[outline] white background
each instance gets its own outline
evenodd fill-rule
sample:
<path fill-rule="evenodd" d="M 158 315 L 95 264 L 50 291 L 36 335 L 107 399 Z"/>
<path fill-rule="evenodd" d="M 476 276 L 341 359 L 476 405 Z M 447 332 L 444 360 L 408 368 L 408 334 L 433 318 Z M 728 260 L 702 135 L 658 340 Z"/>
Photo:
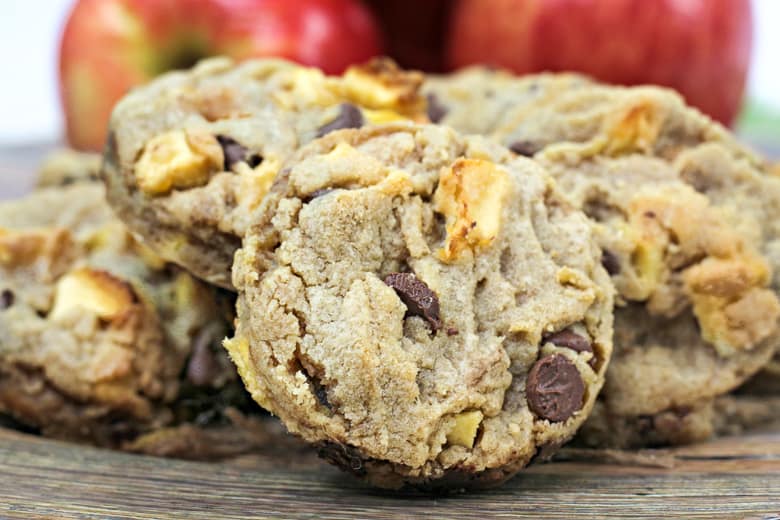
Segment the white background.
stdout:
<path fill-rule="evenodd" d="M 34 141 L 56 141 L 61 134 L 61 119 L 56 87 L 57 83 L 56 65 L 59 32 L 72 0 L 0 0 L 0 62 L 2 69 L 0 76 L 0 145 L 4 145 Z M 780 0 L 754 0 L 755 29 L 754 58 L 749 81 L 749 92 L 753 97 L 780 108 Z"/>

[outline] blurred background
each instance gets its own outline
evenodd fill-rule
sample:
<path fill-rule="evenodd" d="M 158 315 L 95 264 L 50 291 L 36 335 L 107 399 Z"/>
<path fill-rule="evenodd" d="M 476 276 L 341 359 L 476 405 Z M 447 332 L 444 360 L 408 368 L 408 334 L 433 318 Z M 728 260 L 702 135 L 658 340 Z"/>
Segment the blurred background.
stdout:
<path fill-rule="evenodd" d="M 58 96 L 57 58 L 64 21 L 72 5 L 72 0 L 4 0 L 4 14 L 0 19 L 0 60 L 4 67 L 3 79 L 0 83 L 0 146 L 7 148 L 35 143 L 56 143 L 62 141 L 64 124 Z M 752 59 L 748 77 L 747 100 L 741 113 L 737 128 L 751 141 L 774 153 L 780 148 L 780 68 L 776 59 L 780 51 L 780 0 L 753 0 L 754 21 Z M 439 0 L 421 1 L 404 3 L 423 10 L 438 9 Z M 428 57 L 421 54 L 417 63 L 428 67 Z M 687 0 L 673 0 L 681 10 L 686 8 Z M 378 10 L 395 2 L 373 2 Z M 414 23 L 415 15 L 409 14 L 402 23 Z M 486 19 L 482 28 L 491 27 L 490 35 L 494 26 Z M 393 50 L 399 49 L 399 43 L 390 41 Z M 408 41 L 406 47 L 416 44 Z M 652 0 L 644 5 L 653 5 Z M 288 5 L 297 3 L 289 0 Z"/>

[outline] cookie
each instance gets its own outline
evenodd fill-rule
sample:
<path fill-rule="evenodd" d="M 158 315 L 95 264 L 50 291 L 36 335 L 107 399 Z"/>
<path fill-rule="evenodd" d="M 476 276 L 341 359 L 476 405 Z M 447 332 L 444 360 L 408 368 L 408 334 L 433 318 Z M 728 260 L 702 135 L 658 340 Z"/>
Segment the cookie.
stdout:
<path fill-rule="evenodd" d="M 46 436 L 120 448 L 142 444 L 146 451 L 157 445 L 154 438 L 144 440 L 145 436 L 165 427 L 188 424 L 193 428 L 215 427 L 223 430 L 234 421 L 223 412 L 231 408 L 248 413 L 255 411 L 219 341 L 228 333 L 232 300 L 162 260 L 132 238 L 104 201 L 104 188 L 86 175 L 50 175 L 47 182 L 63 184 L 55 178 L 67 179 L 66 186 L 43 188 L 25 198 L 0 205 L 0 411 L 13 417 L 19 423 Z M 179 452 L 179 456 L 194 457 L 200 454 Z"/>
<path fill-rule="evenodd" d="M 601 399 L 608 413 L 623 418 L 634 418 L 694 407 L 699 403 L 732 390 L 767 363 L 777 346 L 777 320 L 780 310 L 775 292 L 770 288 L 771 272 L 769 263 L 743 234 L 750 223 L 726 211 L 680 180 L 674 167 L 660 159 L 635 154 L 619 157 L 583 157 L 562 145 L 537 153 L 536 160 L 551 173 L 574 206 L 581 207 L 592 220 L 606 267 L 610 272 L 618 294 L 615 312 L 615 350 Z M 598 444 L 614 446 L 617 439 L 610 436 Z"/>
<path fill-rule="evenodd" d="M 611 444 L 625 448 L 641 448 L 691 444 L 706 441 L 715 436 L 734 436 L 777 427 L 780 423 L 780 395 L 755 395 L 741 391 L 722 395 L 683 407 L 673 408 L 649 415 L 622 416 L 609 413 L 602 402 L 597 400 L 586 426 L 581 429 L 577 436 L 577 443 L 588 446 L 601 446 L 605 438 L 613 439 Z"/>
<path fill-rule="evenodd" d="M 586 424 L 578 433 L 574 445 L 594 447 L 618 447 L 622 449 L 663 447 L 670 445 L 682 445 L 705 441 L 717 433 L 724 433 L 718 428 L 728 417 L 718 415 L 712 398 L 681 407 L 676 407 L 650 414 L 630 415 L 618 415 L 610 411 L 603 402 L 598 399 Z"/>
<path fill-rule="evenodd" d="M 238 65 L 224 58 L 204 61 L 191 70 L 168 73 L 127 95 L 116 107 L 112 115 L 102 171 L 108 188 L 108 199 L 124 222 L 161 257 L 176 263 L 202 279 L 230 289 L 230 266 L 253 212 L 257 210 L 285 159 L 303 144 L 334 130 L 405 119 L 425 119 L 425 100 L 418 92 L 422 75 L 400 71 L 391 61 L 381 60 L 350 68 L 342 77 L 327 77 L 317 70 L 278 60 L 250 60 Z"/>
<path fill-rule="evenodd" d="M 626 87 L 604 85 L 575 74 L 545 74 L 516 77 L 504 71 L 474 67 L 449 76 L 431 77 L 422 88 L 428 99 L 435 99 L 443 115 L 438 122 L 464 132 L 488 135 L 521 155 L 532 155 L 550 145 L 561 143 L 588 144 L 593 152 L 615 155 L 636 152 L 672 159 L 680 150 L 703 143 L 719 143 L 738 155 L 751 156 L 751 152 L 738 143 L 725 128 L 686 104 L 680 95 L 671 90 L 652 86 Z M 477 114 L 488 113 L 487 121 L 480 123 L 467 122 Z"/>
<path fill-rule="evenodd" d="M 712 422 L 714 431 L 720 436 L 735 435 L 741 435 L 753 431 L 771 429 L 775 432 L 780 425 L 780 397 L 776 393 L 771 395 L 754 395 L 741 393 L 741 389 L 738 393 L 718 397 L 713 404 Z"/>
<path fill-rule="evenodd" d="M 535 164 L 479 137 L 463 137 L 444 127 L 429 125 L 398 125 L 336 132 L 304 147 L 287 163 L 282 181 L 273 188 L 277 199 L 269 226 L 257 221 L 236 256 L 234 283 L 239 292 L 236 336 L 225 344 L 252 396 L 265 408 L 280 417 L 290 431 L 317 445 L 323 457 L 378 486 L 393 488 L 405 485 L 450 488 L 491 485 L 504 481 L 538 455 L 547 455 L 571 437 L 587 416 L 601 386 L 612 348 L 612 290 L 586 217 L 567 203 L 549 176 Z"/>
<path fill-rule="evenodd" d="M 469 67 L 454 74 L 443 76 L 427 76 L 423 89 L 428 105 L 428 117 L 433 122 L 453 127 L 461 133 L 496 136 L 505 127 L 513 128 L 511 122 L 524 117 L 535 125 L 549 124 L 550 118 L 543 115 L 541 109 L 561 96 L 592 86 L 593 82 L 583 76 L 575 74 L 541 74 L 518 77 L 504 70 L 481 67 Z M 531 156 L 551 141 L 549 131 L 535 132 L 528 136 L 517 135 L 507 139 L 501 139 L 502 143 L 519 155 Z"/>
<path fill-rule="evenodd" d="M 780 178 L 759 158 L 750 154 L 736 154 L 729 148 L 716 143 L 703 143 L 682 151 L 676 156 L 674 164 L 682 179 L 733 214 L 742 216 L 744 220 L 760 223 L 749 228 L 741 229 L 742 233 L 763 244 L 763 250 L 774 270 L 772 286 L 776 291 L 780 290 Z M 780 352 L 766 367 L 743 387 L 743 392 L 763 394 L 780 394 Z"/>
<path fill-rule="evenodd" d="M 96 153 L 82 152 L 67 148 L 63 148 L 47 154 L 39 168 L 36 185 L 39 188 L 65 186 L 76 183 L 98 181 L 100 177 L 101 155 Z"/>
<path fill-rule="evenodd" d="M 546 75 L 515 78 L 504 72 L 473 68 L 449 78 L 433 79 L 426 87 L 429 96 L 435 96 L 444 115 L 440 122 L 460 128 L 466 113 L 479 113 L 482 106 L 502 107 L 480 131 L 523 155 L 533 156 L 555 177 L 576 207 L 582 208 L 595 223 L 605 265 L 617 288 L 615 319 L 615 351 L 598 411 L 584 428 L 580 439 L 592 445 L 623 447 L 700 440 L 714 429 L 701 427 L 707 420 L 691 419 L 690 411 L 736 387 L 766 364 L 776 346 L 778 269 L 780 265 L 777 218 L 780 181 L 765 172 L 765 165 L 722 127 L 686 105 L 676 93 L 655 87 L 611 87 L 569 75 Z M 649 428 L 647 418 L 679 416 L 682 409 L 687 422 L 697 423 L 683 435 L 670 428 Z"/>

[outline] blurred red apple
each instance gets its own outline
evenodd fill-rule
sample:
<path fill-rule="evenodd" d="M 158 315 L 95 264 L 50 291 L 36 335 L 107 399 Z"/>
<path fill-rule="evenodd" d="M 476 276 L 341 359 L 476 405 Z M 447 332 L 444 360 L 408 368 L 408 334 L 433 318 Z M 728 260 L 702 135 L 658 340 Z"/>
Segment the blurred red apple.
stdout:
<path fill-rule="evenodd" d="M 460 0 L 455 8 L 451 22 L 448 46 L 448 64 L 454 68 L 480 62 L 508 68 L 518 73 L 573 70 L 583 72 L 604 81 L 622 84 L 654 83 L 675 88 L 683 94 L 689 102 L 725 124 L 732 123 L 740 107 L 750 59 L 752 28 L 750 0 Z"/>
<path fill-rule="evenodd" d="M 202 58 L 214 55 L 227 55 L 239 59 L 255 56 L 280 56 L 308 65 L 317 66 L 330 73 L 339 73 L 351 63 L 361 62 L 382 52 L 382 46 L 377 25 L 370 11 L 357 0 L 77 0 L 65 26 L 60 49 L 60 91 L 65 117 L 68 142 L 78 149 L 99 150 L 104 142 L 106 125 L 114 103 L 132 87 L 168 70 L 189 67 Z"/>
<path fill-rule="evenodd" d="M 444 67 L 445 32 L 453 0 L 368 0 L 368 4 L 375 12 L 385 35 L 389 54 L 403 67 L 439 73 Z"/>

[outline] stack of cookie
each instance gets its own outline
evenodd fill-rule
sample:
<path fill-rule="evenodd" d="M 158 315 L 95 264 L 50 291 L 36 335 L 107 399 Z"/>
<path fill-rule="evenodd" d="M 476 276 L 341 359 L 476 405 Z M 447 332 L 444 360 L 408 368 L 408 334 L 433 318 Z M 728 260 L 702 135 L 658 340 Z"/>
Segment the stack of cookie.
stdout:
<path fill-rule="evenodd" d="M 630 448 L 692 442 L 772 417 L 776 404 L 780 267 L 780 177 L 722 128 L 664 89 L 607 87 L 575 75 L 517 76 L 481 68 L 429 79 L 381 59 L 335 77 L 279 60 L 254 60 L 239 65 L 217 58 L 160 78 L 128 95 L 115 107 L 100 174 L 104 184 L 93 180 L 94 164 L 49 169 L 46 188 L 0 209 L 0 265 L 3 295 L 0 328 L 0 410 L 46 434 L 148 452 L 197 457 L 198 439 L 228 438 L 205 456 L 234 454 L 274 440 L 247 424 L 260 417 L 247 395 L 332 462 L 380 487 L 453 487 L 495 485 L 572 439 L 585 446 Z M 738 396 L 723 397 L 761 370 L 761 375 Z M 235 367 L 215 344 L 225 335 L 224 346 Z"/>

